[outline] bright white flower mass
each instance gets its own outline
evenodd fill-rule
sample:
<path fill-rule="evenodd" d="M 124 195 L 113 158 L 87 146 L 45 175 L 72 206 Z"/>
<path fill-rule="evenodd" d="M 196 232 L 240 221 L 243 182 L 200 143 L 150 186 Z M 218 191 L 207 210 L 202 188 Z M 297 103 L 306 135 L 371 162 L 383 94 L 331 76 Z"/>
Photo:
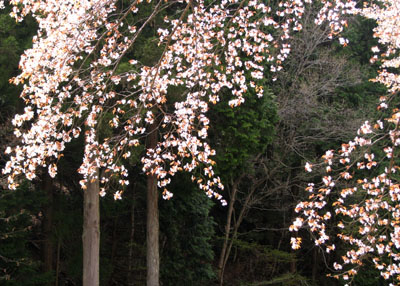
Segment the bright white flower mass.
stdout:
<path fill-rule="evenodd" d="M 310 230 L 316 237 L 316 243 L 327 242 L 326 233 L 328 227 L 325 206 L 333 208 L 338 218 L 337 227 L 343 230 L 336 235 L 350 248 L 342 258 L 342 263 L 335 262 L 333 267 L 343 273 L 333 276 L 346 280 L 355 275 L 366 259 L 372 260 L 384 279 L 399 280 L 400 268 L 400 256 L 398 252 L 400 245 L 400 209 L 399 205 L 400 195 L 400 185 L 396 173 L 400 168 L 394 158 L 397 153 L 397 147 L 400 143 L 400 133 L 398 129 L 400 121 L 400 114 L 397 107 L 392 108 L 391 112 L 387 113 L 384 119 L 374 122 L 366 122 L 359 128 L 357 137 L 343 146 L 336 156 L 331 150 L 323 156 L 324 163 L 333 169 L 340 170 L 338 175 L 334 180 L 331 176 L 324 176 L 320 185 L 307 190 L 311 193 L 308 200 L 298 204 L 296 211 L 301 214 L 304 221 L 308 223 Z M 400 12 L 399 2 L 395 0 L 385 0 L 367 6 L 357 11 L 360 15 L 377 20 L 378 26 L 373 30 L 381 46 L 371 48 L 375 54 L 371 62 L 381 61 L 381 69 L 375 81 L 384 84 L 390 92 L 387 96 L 381 96 L 378 105 L 378 110 L 387 110 L 400 89 L 400 77 L 397 73 L 400 61 L 399 55 L 400 43 L 400 21 L 398 16 Z M 298 224 L 297 218 L 290 229 L 294 231 Z M 292 248 L 299 248 L 297 241 L 292 240 Z M 327 202 L 329 198 L 330 203 L 321 208 L 321 202 Z M 335 180 L 335 188 L 330 184 Z M 331 250 L 326 245 L 326 251 Z M 328 191 L 327 187 L 333 188 Z"/>
<path fill-rule="evenodd" d="M 275 11 L 260 1 L 251 1 L 242 7 L 238 0 L 224 1 L 208 6 L 199 0 L 194 7 L 192 1 L 186 1 L 186 7 L 178 17 L 165 17 L 165 28 L 159 29 L 159 45 L 163 52 L 157 63 L 151 67 L 143 65 L 129 55 L 143 29 L 168 3 L 162 1 L 153 4 L 153 9 L 142 24 L 133 27 L 127 20 L 127 15 L 135 15 L 140 8 L 140 1 L 132 1 L 131 6 L 119 11 L 115 1 L 107 0 L 11 0 L 10 4 L 15 5 L 11 14 L 19 21 L 30 12 L 39 24 L 38 34 L 33 38 L 33 47 L 25 51 L 21 58 L 21 74 L 13 79 L 14 84 L 25 84 L 21 96 L 27 104 L 24 114 L 15 116 L 16 135 L 21 136 L 21 145 L 9 151 L 11 155 L 10 160 L 3 172 L 9 175 L 9 188 L 15 188 L 18 184 L 17 176 L 23 174 L 33 179 L 36 168 L 49 160 L 55 162 L 65 149 L 65 144 L 84 133 L 86 143 L 82 164 L 78 171 L 83 175 L 82 186 L 93 176 L 96 168 L 102 168 L 107 175 L 99 179 L 106 185 L 115 178 L 122 188 L 114 195 L 118 199 L 127 183 L 128 172 L 118 157 L 128 158 L 135 147 L 143 143 L 142 137 L 148 135 L 148 125 L 155 123 L 163 127 L 157 129 L 159 141 L 156 148 L 148 149 L 142 160 L 144 172 L 155 174 L 166 199 L 173 196 L 166 188 L 171 178 L 179 171 L 192 172 L 199 167 L 195 180 L 208 195 L 221 199 L 217 190 L 223 188 L 219 178 L 215 177 L 212 167 L 215 162 L 210 158 L 216 153 L 206 142 L 209 121 L 207 117 L 208 105 L 218 103 L 220 90 L 227 89 L 232 91 L 231 107 L 235 107 L 244 102 L 243 94 L 253 90 L 260 97 L 264 91 L 260 82 L 264 77 L 265 64 L 273 70 L 279 70 L 290 52 L 289 35 L 301 28 L 299 21 L 307 4 L 302 1 L 286 1 Z M 330 6 L 347 13 L 354 8 L 339 1 L 326 2 L 322 8 L 318 21 L 329 18 L 335 33 L 341 30 L 339 14 L 328 16 Z M 97 138 L 97 127 L 104 113 L 112 114 L 109 124 L 116 134 L 99 142 Z M 186 91 L 174 104 L 174 109 L 164 107 L 170 102 L 168 91 L 172 86 L 185 87 Z M 120 73 L 116 72 L 122 58 L 127 58 L 132 66 L 131 70 Z M 129 82 L 129 87 L 117 94 L 114 90 L 124 88 L 121 82 Z M 54 177 L 57 173 L 56 164 L 52 164 L 49 173 Z M 21 128 L 27 121 L 31 125 L 28 130 Z M 76 67 L 88 65 L 85 72 Z M 247 55 L 245 63 L 241 58 L 242 53 Z M 274 20 L 277 14 L 281 18 L 278 23 Z M 275 37 L 271 29 L 277 30 Z"/>
<path fill-rule="evenodd" d="M 161 54 L 156 63 L 145 65 L 133 57 L 131 52 L 144 28 L 167 6 L 174 3 L 167 1 L 130 1 L 130 6 L 121 9 L 115 0 L 10 0 L 13 16 L 18 22 L 31 13 L 40 26 L 31 48 L 25 51 L 20 60 L 21 73 L 11 81 L 23 85 L 21 96 L 27 106 L 24 113 L 14 117 L 15 134 L 20 140 L 20 145 L 7 149 L 10 159 L 3 171 L 8 177 L 9 188 L 14 189 L 18 186 L 18 177 L 22 175 L 30 179 L 34 179 L 37 166 L 48 166 L 51 177 L 57 174 L 56 164 L 69 142 L 82 135 L 85 139 L 84 153 L 79 171 L 83 178 L 80 184 L 84 188 L 89 180 L 93 179 L 98 168 L 104 170 L 99 180 L 103 184 L 101 194 L 105 194 L 108 184 L 120 184 L 113 197 L 120 199 L 124 188 L 128 183 L 128 172 L 121 158 L 128 159 L 152 132 L 156 132 L 158 140 L 154 146 L 147 148 L 141 160 L 145 174 L 154 174 L 165 199 L 173 196 L 167 188 L 173 176 L 180 171 L 193 172 L 193 179 L 208 196 L 218 198 L 225 204 L 219 193 L 223 186 L 213 169 L 215 152 L 207 142 L 209 123 L 207 112 L 210 104 L 217 104 L 222 92 L 231 96 L 229 103 L 233 108 L 243 104 L 246 92 L 259 97 L 264 94 L 263 81 L 267 73 L 279 71 L 290 52 L 290 40 L 292 35 L 301 29 L 300 20 L 308 6 L 314 3 L 310 0 L 284 0 L 276 7 L 269 7 L 265 1 L 222 0 L 207 4 L 202 1 L 180 1 L 184 8 L 165 18 L 163 28 L 158 29 L 158 42 Z M 335 213 L 359 224 L 358 234 L 340 233 L 339 238 L 350 244 L 350 249 L 335 269 L 342 269 L 342 264 L 359 264 L 365 255 L 388 255 L 392 262 L 384 265 L 378 259 L 374 262 L 384 278 L 398 275 L 400 256 L 396 250 L 400 244 L 399 210 L 400 188 L 392 175 L 397 166 L 389 161 L 385 170 L 371 178 L 367 177 L 340 191 L 343 195 L 334 202 Z M 359 135 L 336 153 L 330 150 L 323 156 L 329 175 L 323 176 L 323 185 L 308 185 L 309 200 L 297 205 L 296 210 L 303 217 L 293 225 L 292 231 L 307 226 L 316 236 L 316 245 L 323 245 L 329 241 L 326 224 L 332 216 L 325 209 L 329 197 L 338 186 L 338 180 L 351 181 L 355 171 L 375 170 L 378 164 L 377 155 L 370 152 L 355 164 L 352 155 L 355 151 L 373 145 L 379 132 L 385 132 L 390 142 L 382 154 L 391 161 L 400 142 L 398 127 L 400 117 L 398 111 L 393 111 L 392 115 L 376 125 L 367 122 L 359 129 Z M 400 64 L 399 52 L 400 44 L 400 8 L 397 0 L 383 0 L 358 9 L 354 0 L 324 0 L 319 2 L 321 8 L 314 22 L 319 23 L 328 22 L 332 37 L 337 37 L 347 24 L 342 16 L 347 13 L 358 14 L 378 21 L 374 32 L 380 43 L 381 54 L 375 54 L 373 62 L 380 60 L 382 69 L 375 80 L 388 87 L 390 94 L 396 94 L 400 88 L 400 76 L 395 73 Z M 134 24 L 127 19 L 136 15 L 144 5 L 153 5 L 145 19 Z M 98 128 L 107 115 L 107 122 L 112 130 L 110 137 L 99 139 Z M 345 205 L 349 197 L 359 194 L 362 189 L 366 197 L 357 206 L 349 207 Z M 390 104 L 390 96 L 383 96 L 378 109 L 386 109 Z M 382 225 L 387 228 L 387 236 L 374 240 Z M 339 178 L 332 176 L 337 161 L 341 167 Z M 378 209 L 388 212 L 387 224 L 378 214 Z M 301 238 L 292 238 L 293 248 L 300 247 Z M 347 220 L 342 220 L 337 226 L 346 228 Z M 338 38 L 343 45 L 352 44 L 343 38 Z M 346 270 L 346 278 L 357 272 Z M 131 66 L 121 69 L 123 60 Z M 183 90 L 178 94 L 172 94 L 174 89 Z M 312 171 L 311 164 L 307 163 L 306 170 Z"/>

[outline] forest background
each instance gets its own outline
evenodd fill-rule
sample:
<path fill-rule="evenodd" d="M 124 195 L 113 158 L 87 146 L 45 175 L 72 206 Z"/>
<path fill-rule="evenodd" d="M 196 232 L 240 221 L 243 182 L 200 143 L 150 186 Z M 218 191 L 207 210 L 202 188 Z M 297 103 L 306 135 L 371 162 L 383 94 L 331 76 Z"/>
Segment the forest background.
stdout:
<path fill-rule="evenodd" d="M 335 39 L 329 39 L 330 28 L 313 22 L 316 11 L 309 10 L 302 20 L 303 29 L 292 38 L 292 51 L 276 81 L 268 72 L 263 82 L 268 92 L 260 100 L 251 94 L 245 95 L 246 102 L 238 109 L 232 109 L 228 104 L 228 97 L 221 96 L 222 104 L 211 107 L 208 113 L 210 119 L 209 142 L 217 151 L 215 170 L 226 186 L 222 194 L 228 201 L 228 206 L 223 206 L 217 201 L 208 199 L 190 179 L 190 175 L 180 174 L 173 180 L 170 189 L 175 194 L 171 200 L 159 200 L 161 285 L 216 285 L 222 281 L 218 274 L 223 269 L 223 285 L 340 285 L 341 281 L 326 277 L 332 264 L 345 250 L 338 241 L 336 253 L 328 257 L 310 240 L 308 232 L 300 233 L 305 244 L 299 252 L 291 250 L 289 226 L 296 215 L 293 210 L 296 204 L 306 196 L 304 190 L 308 182 L 318 179 L 320 175 L 304 173 L 304 164 L 322 156 L 326 150 L 339 148 L 342 142 L 350 140 L 364 121 L 373 115 L 380 95 L 387 91 L 381 86 L 368 80 L 376 76 L 376 67 L 370 64 L 371 48 L 377 44 L 372 35 L 375 22 L 349 15 L 349 27 L 344 34 L 350 43 L 344 47 Z M 24 181 L 16 191 L 7 190 L 6 178 L 2 179 L 2 190 L 0 194 L 0 276 L 2 285 L 82 285 L 82 232 L 83 194 L 76 170 L 80 167 L 83 150 L 81 137 L 69 145 L 59 163 L 57 177 L 53 180 L 43 170 L 34 181 Z M 121 200 L 115 200 L 111 193 L 100 199 L 101 226 L 100 285 L 144 285 L 146 280 L 146 177 L 137 159 L 141 156 L 140 150 L 129 163 L 130 184 L 125 190 Z M 23 112 L 24 104 L 19 98 L 20 88 L 10 84 L 9 79 L 17 75 L 19 58 L 23 51 L 31 46 L 37 27 L 35 21 L 28 17 L 19 24 L 9 16 L 10 6 L 0 13 L 0 167 L 4 166 L 8 158 L 4 153 L 7 146 L 16 145 L 11 122 L 14 114 Z M 133 51 L 135 58 L 149 65 L 158 59 L 161 52 L 155 40 L 157 30 L 163 24 L 161 12 L 140 36 L 138 48 Z M 354 285 L 385 285 L 377 270 L 367 264 L 354 281 Z M 105 127 L 103 133 L 111 132 Z"/>

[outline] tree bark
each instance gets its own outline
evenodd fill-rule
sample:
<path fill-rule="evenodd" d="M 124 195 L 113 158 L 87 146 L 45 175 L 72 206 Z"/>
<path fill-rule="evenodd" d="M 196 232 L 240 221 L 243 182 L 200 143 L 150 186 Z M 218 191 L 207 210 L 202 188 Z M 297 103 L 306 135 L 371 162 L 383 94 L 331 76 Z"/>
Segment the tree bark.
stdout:
<path fill-rule="evenodd" d="M 147 175 L 147 286 L 159 286 L 159 265 L 160 261 L 159 254 L 159 226 L 158 203 L 157 178 L 155 174 L 151 173 Z M 157 138 L 156 125 L 154 122 L 150 127 L 147 144 L 147 148 L 155 149 L 157 142 Z"/>
<path fill-rule="evenodd" d="M 238 230 L 249 207 L 249 202 L 251 198 L 256 190 L 256 185 L 253 181 L 252 187 L 251 185 L 251 190 L 246 196 L 245 202 L 244 202 L 242 207 L 239 213 L 238 219 L 236 221 L 233 225 L 233 229 L 230 240 L 227 247 L 221 270 L 221 283 L 223 283 L 223 277 L 226 265 L 231 252 L 232 247 L 234 242 L 237 238 Z M 235 187 L 237 190 L 237 185 Z"/>
<path fill-rule="evenodd" d="M 234 208 L 234 204 L 236 200 L 237 187 L 237 183 L 235 182 L 233 183 L 232 184 L 232 192 L 230 196 L 230 198 L 227 216 L 227 221 L 225 227 L 225 235 L 223 245 L 220 256 L 218 266 L 218 275 L 219 285 L 223 285 L 224 264 L 226 255 L 227 248 L 229 240 L 231 227 L 231 222 Z M 240 177 L 237 181 L 237 182 L 240 181 Z"/>
<path fill-rule="evenodd" d="M 128 284 L 129 286 L 133 286 L 134 285 L 132 272 L 133 270 L 133 260 L 132 262 L 133 256 L 133 248 L 135 229 L 135 202 L 134 204 L 135 196 L 135 186 L 134 184 L 132 191 L 132 196 L 131 215 L 131 229 L 130 236 L 129 245 L 128 274 L 127 281 L 128 279 Z"/>
<path fill-rule="evenodd" d="M 43 244 L 43 253 L 42 251 L 43 259 L 43 272 L 49 272 L 53 271 L 53 243 L 52 239 L 53 223 L 53 190 L 52 179 L 45 169 L 43 177 L 42 186 L 45 193 L 46 193 L 46 197 L 47 201 L 43 211 L 43 233 L 44 237 Z"/>
<path fill-rule="evenodd" d="M 99 190 L 98 169 L 93 178 L 88 182 L 86 191 L 84 189 L 83 234 L 82 238 L 83 242 L 83 286 L 99 286 L 99 261 L 100 239 L 100 223 L 99 200 Z"/>
<path fill-rule="evenodd" d="M 250 207 L 250 200 L 260 183 L 253 180 L 250 188 L 250 192 L 246 196 L 245 200 L 240 210 L 239 215 L 236 221 L 232 225 L 232 220 L 234 208 L 234 204 L 236 201 L 236 197 L 238 190 L 238 186 L 240 182 L 244 176 L 242 174 L 236 181 L 232 183 L 232 190 L 227 217 L 227 222 L 225 228 L 225 236 L 222 250 L 218 265 L 219 271 L 219 284 L 222 286 L 223 284 L 224 273 L 227 262 L 230 255 L 233 244 L 237 237 L 238 230 L 244 218 L 247 211 Z"/>
<path fill-rule="evenodd" d="M 60 265 L 60 258 L 61 242 L 61 238 L 58 238 L 57 250 L 56 271 L 55 282 L 55 286 L 57 286 L 59 285 L 59 281 Z"/>

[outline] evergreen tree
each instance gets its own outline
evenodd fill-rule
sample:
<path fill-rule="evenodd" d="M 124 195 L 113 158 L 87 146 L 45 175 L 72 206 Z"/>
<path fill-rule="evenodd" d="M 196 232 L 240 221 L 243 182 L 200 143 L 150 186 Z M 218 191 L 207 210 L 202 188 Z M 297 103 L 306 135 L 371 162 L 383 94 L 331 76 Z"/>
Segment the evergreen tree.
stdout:
<path fill-rule="evenodd" d="M 161 246 L 161 280 L 163 285 L 177 286 L 194 285 L 192 286 L 210 285 L 215 277 L 215 275 L 212 265 L 214 254 L 212 248 L 212 241 L 214 238 L 214 231 L 215 223 L 209 212 L 213 203 L 198 190 L 188 177 L 182 175 L 171 186 L 174 191 L 174 198 L 170 200 L 160 202 L 160 218 L 161 234 L 160 238 Z"/>
<path fill-rule="evenodd" d="M 33 286 L 45 285 L 51 278 L 51 273 L 41 274 L 40 268 L 41 262 L 37 259 L 39 245 L 38 241 L 40 230 L 40 224 L 42 220 L 40 209 L 40 205 L 45 199 L 40 191 L 35 192 L 29 183 L 24 183 L 17 191 L 2 190 L 0 196 L 0 269 L 2 270 L 0 276 L 1 285 L 10 286 L 18 286 L 22 285 Z"/>

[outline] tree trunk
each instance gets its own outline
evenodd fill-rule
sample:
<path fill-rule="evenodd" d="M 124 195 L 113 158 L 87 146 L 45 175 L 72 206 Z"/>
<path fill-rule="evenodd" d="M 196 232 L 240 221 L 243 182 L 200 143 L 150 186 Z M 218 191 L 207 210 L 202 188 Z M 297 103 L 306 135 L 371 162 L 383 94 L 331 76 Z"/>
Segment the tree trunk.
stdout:
<path fill-rule="evenodd" d="M 42 187 L 46 195 L 46 200 L 47 198 L 46 204 L 43 210 L 43 233 L 44 237 L 43 244 L 43 253 L 42 251 L 43 259 L 43 272 L 49 272 L 53 271 L 53 243 L 52 239 L 53 225 L 53 190 L 52 179 L 45 169 L 43 177 Z M 52 282 L 49 284 L 53 284 Z"/>
<path fill-rule="evenodd" d="M 234 208 L 233 206 L 236 200 L 236 196 L 238 191 L 238 186 L 244 175 L 241 175 L 232 185 L 232 192 L 230 201 L 230 205 L 228 210 L 227 221 L 225 228 L 225 237 L 223 247 L 219 261 L 219 282 L 221 286 L 223 285 L 223 281 L 224 273 L 227 262 L 230 255 L 233 244 L 237 237 L 238 230 L 249 207 L 250 201 L 260 182 L 252 181 L 250 192 L 246 196 L 246 198 L 239 213 L 238 219 L 232 224 L 232 220 Z"/>
<path fill-rule="evenodd" d="M 160 263 L 159 254 L 159 227 L 158 204 L 157 178 L 155 174 L 151 173 L 147 175 L 147 286 L 159 286 L 159 261 Z M 154 122 L 150 127 L 149 133 L 148 137 L 147 148 L 155 149 L 157 142 L 157 138 L 156 125 Z"/>
<path fill-rule="evenodd" d="M 112 240 L 111 253 L 110 264 L 113 265 L 115 264 L 115 260 L 118 244 L 117 232 L 118 222 L 118 216 L 116 215 L 115 219 L 114 217 L 113 229 Z M 109 278 L 109 280 L 107 285 L 112 285 L 112 283 L 115 277 L 113 276 L 115 275 L 110 275 Z"/>
<path fill-rule="evenodd" d="M 61 238 L 58 238 L 57 251 L 56 269 L 55 286 L 57 286 L 59 285 L 59 281 L 60 265 L 60 259 L 61 243 Z"/>
<path fill-rule="evenodd" d="M 218 275 L 219 285 L 223 285 L 223 276 L 226 253 L 230 235 L 231 223 L 234 208 L 234 204 L 236 200 L 237 186 L 236 182 L 232 183 L 232 192 L 230 196 L 230 198 L 227 216 L 227 221 L 225 227 L 225 235 L 223 245 L 220 256 L 218 266 Z M 237 180 L 240 181 L 240 178 Z"/>
<path fill-rule="evenodd" d="M 134 204 L 135 198 L 135 186 L 134 184 L 132 191 L 133 195 L 132 196 L 131 215 L 131 228 L 129 244 L 129 253 L 128 258 L 129 256 L 128 263 L 128 278 L 127 276 L 128 284 L 129 286 L 133 286 L 134 285 L 132 272 L 133 270 L 133 260 L 132 262 L 133 256 L 133 248 L 135 229 L 135 202 Z"/>
<path fill-rule="evenodd" d="M 99 286 L 99 261 L 100 239 L 100 223 L 99 200 L 99 189 L 98 170 L 97 170 L 92 180 L 88 182 L 86 191 L 84 189 L 83 232 L 83 286 Z"/>
<path fill-rule="evenodd" d="M 249 202 L 256 189 L 256 186 L 254 182 L 251 187 L 251 191 L 247 194 L 245 202 L 244 202 L 239 214 L 238 218 L 234 224 L 233 225 L 233 229 L 230 240 L 228 244 L 222 266 L 221 271 L 221 286 L 223 282 L 223 277 L 225 269 L 233 244 L 237 238 L 238 230 L 249 207 Z M 237 190 L 237 185 L 235 187 Z"/>

